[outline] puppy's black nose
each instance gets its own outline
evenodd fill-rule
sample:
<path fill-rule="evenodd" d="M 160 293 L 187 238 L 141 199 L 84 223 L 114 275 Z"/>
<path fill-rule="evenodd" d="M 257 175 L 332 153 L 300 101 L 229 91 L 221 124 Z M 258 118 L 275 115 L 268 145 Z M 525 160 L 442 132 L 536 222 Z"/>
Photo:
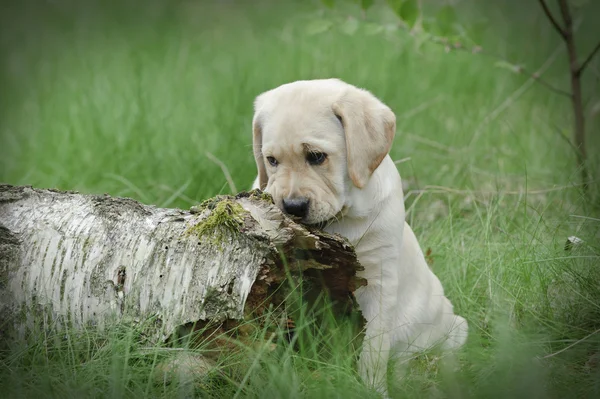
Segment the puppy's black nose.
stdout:
<path fill-rule="evenodd" d="M 309 209 L 309 199 L 302 197 L 296 197 L 298 198 L 283 199 L 283 207 L 285 212 L 291 215 L 304 218 L 307 214 Z"/>

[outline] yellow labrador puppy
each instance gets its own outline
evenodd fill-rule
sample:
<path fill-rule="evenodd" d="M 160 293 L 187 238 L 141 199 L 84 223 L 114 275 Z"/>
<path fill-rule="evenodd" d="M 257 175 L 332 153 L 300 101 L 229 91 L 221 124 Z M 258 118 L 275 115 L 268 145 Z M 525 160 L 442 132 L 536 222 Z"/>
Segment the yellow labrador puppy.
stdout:
<path fill-rule="evenodd" d="M 359 372 L 364 381 L 387 395 L 386 373 L 389 356 L 407 356 L 435 345 L 447 350 L 460 347 L 466 340 L 468 327 L 465 319 L 453 313 L 453 306 L 445 296 L 441 283 L 428 266 L 413 231 L 406 222 L 401 178 L 394 163 L 388 154 L 395 134 L 395 116 L 391 109 L 366 90 L 360 89 L 336 79 L 294 81 L 257 96 L 253 124 L 253 144 L 258 173 L 253 188 L 260 188 L 270 193 L 279 207 L 307 224 L 322 224 L 325 231 L 342 234 L 355 246 L 359 260 L 365 269 L 361 274 L 369 284 L 356 290 L 355 295 L 367 323 L 365 340 L 359 362 Z"/>

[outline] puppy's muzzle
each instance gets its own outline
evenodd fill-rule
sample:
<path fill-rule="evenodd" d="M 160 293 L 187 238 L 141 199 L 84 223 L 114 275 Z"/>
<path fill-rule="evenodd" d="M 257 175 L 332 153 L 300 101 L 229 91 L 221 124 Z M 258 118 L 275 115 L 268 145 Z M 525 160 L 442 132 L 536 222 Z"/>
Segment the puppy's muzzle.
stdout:
<path fill-rule="evenodd" d="M 283 199 L 283 208 L 285 212 L 289 214 L 297 217 L 302 218 L 306 217 L 308 213 L 310 201 L 304 197 L 298 197 L 296 198 Z"/>

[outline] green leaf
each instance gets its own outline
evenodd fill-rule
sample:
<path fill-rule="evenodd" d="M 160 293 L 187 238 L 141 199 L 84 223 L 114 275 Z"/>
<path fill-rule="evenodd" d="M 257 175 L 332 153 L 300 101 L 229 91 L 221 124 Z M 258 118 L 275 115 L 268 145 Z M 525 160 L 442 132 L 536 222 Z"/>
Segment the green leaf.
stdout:
<path fill-rule="evenodd" d="M 353 18 L 348 18 L 340 27 L 341 31 L 346 34 L 349 35 L 353 35 L 357 30 L 359 26 L 359 23 L 357 19 Z"/>
<path fill-rule="evenodd" d="M 310 35 L 314 35 L 322 33 L 330 29 L 333 24 L 334 23 L 330 20 L 315 20 L 308 24 L 306 28 L 306 32 Z"/>
<path fill-rule="evenodd" d="M 403 4 L 403 0 L 386 0 L 387 4 L 398 17 L 401 18 L 400 14 L 400 10 L 401 10 Z"/>
<path fill-rule="evenodd" d="M 454 7 L 447 5 L 439 10 L 436 16 L 437 24 L 437 30 L 443 35 L 448 35 L 454 32 L 454 25 L 457 19 Z"/>
<path fill-rule="evenodd" d="M 360 5 L 362 10 L 366 11 L 367 10 L 373 5 L 374 1 L 375 0 L 360 0 Z"/>
<path fill-rule="evenodd" d="M 478 22 L 471 24 L 468 28 L 467 33 L 469 38 L 477 42 L 481 40 L 481 37 L 485 31 L 489 26 L 489 24 L 485 22 Z"/>
<path fill-rule="evenodd" d="M 322 3 L 327 7 L 331 9 L 334 7 L 335 3 L 335 1 L 333 0 L 321 0 Z"/>
<path fill-rule="evenodd" d="M 427 31 L 424 31 L 419 34 L 415 36 L 415 41 L 414 39 L 415 47 L 415 51 L 419 51 L 424 44 L 430 40 L 431 36 Z"/>
<path fill-rule="evenodd" d="M 364 24 L 364 34 L 367 35 L 373 35 L 381 33 L 384 29 L 385 28 L 382 24 L 378 23 L 368 23 Z"/>
<path fill-rule="evenodd" d="M 439 32 L 437 32 L 437 28 L 436 21 L 430 17 L 424 17 L 421 22 L 421 26 L 424 32 L 431 34 L 435 34 Z"/>
<path fill-rule="evenodd" d="M 407 0 L 401 5 L 399 16 L 408 26 L 412 28 L 419 16 L 420 11 L 419 8 L 418 0 Z"/>

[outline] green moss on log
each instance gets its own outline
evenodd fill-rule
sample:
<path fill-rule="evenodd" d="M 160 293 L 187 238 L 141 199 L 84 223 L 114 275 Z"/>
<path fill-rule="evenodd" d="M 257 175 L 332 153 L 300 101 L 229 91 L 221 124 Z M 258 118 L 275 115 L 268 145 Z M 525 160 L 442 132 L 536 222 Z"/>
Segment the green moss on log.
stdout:
<path fill-rule="evenodd" d="M 205 238 L 210 238 L 216 244 L 222 244 L 227 237 L 236 237 L 239 233 L 244 224 L 244 217 L 248 212 L 232 198 L 218 198 L 218 197 L 206 201 L 199 205 L 196 211 L 202 212 L 209 210 L 209 214 L 205 219 L 200 221 L 186 230 L 185 235 L 194 235 L 200 239 Z"/>

